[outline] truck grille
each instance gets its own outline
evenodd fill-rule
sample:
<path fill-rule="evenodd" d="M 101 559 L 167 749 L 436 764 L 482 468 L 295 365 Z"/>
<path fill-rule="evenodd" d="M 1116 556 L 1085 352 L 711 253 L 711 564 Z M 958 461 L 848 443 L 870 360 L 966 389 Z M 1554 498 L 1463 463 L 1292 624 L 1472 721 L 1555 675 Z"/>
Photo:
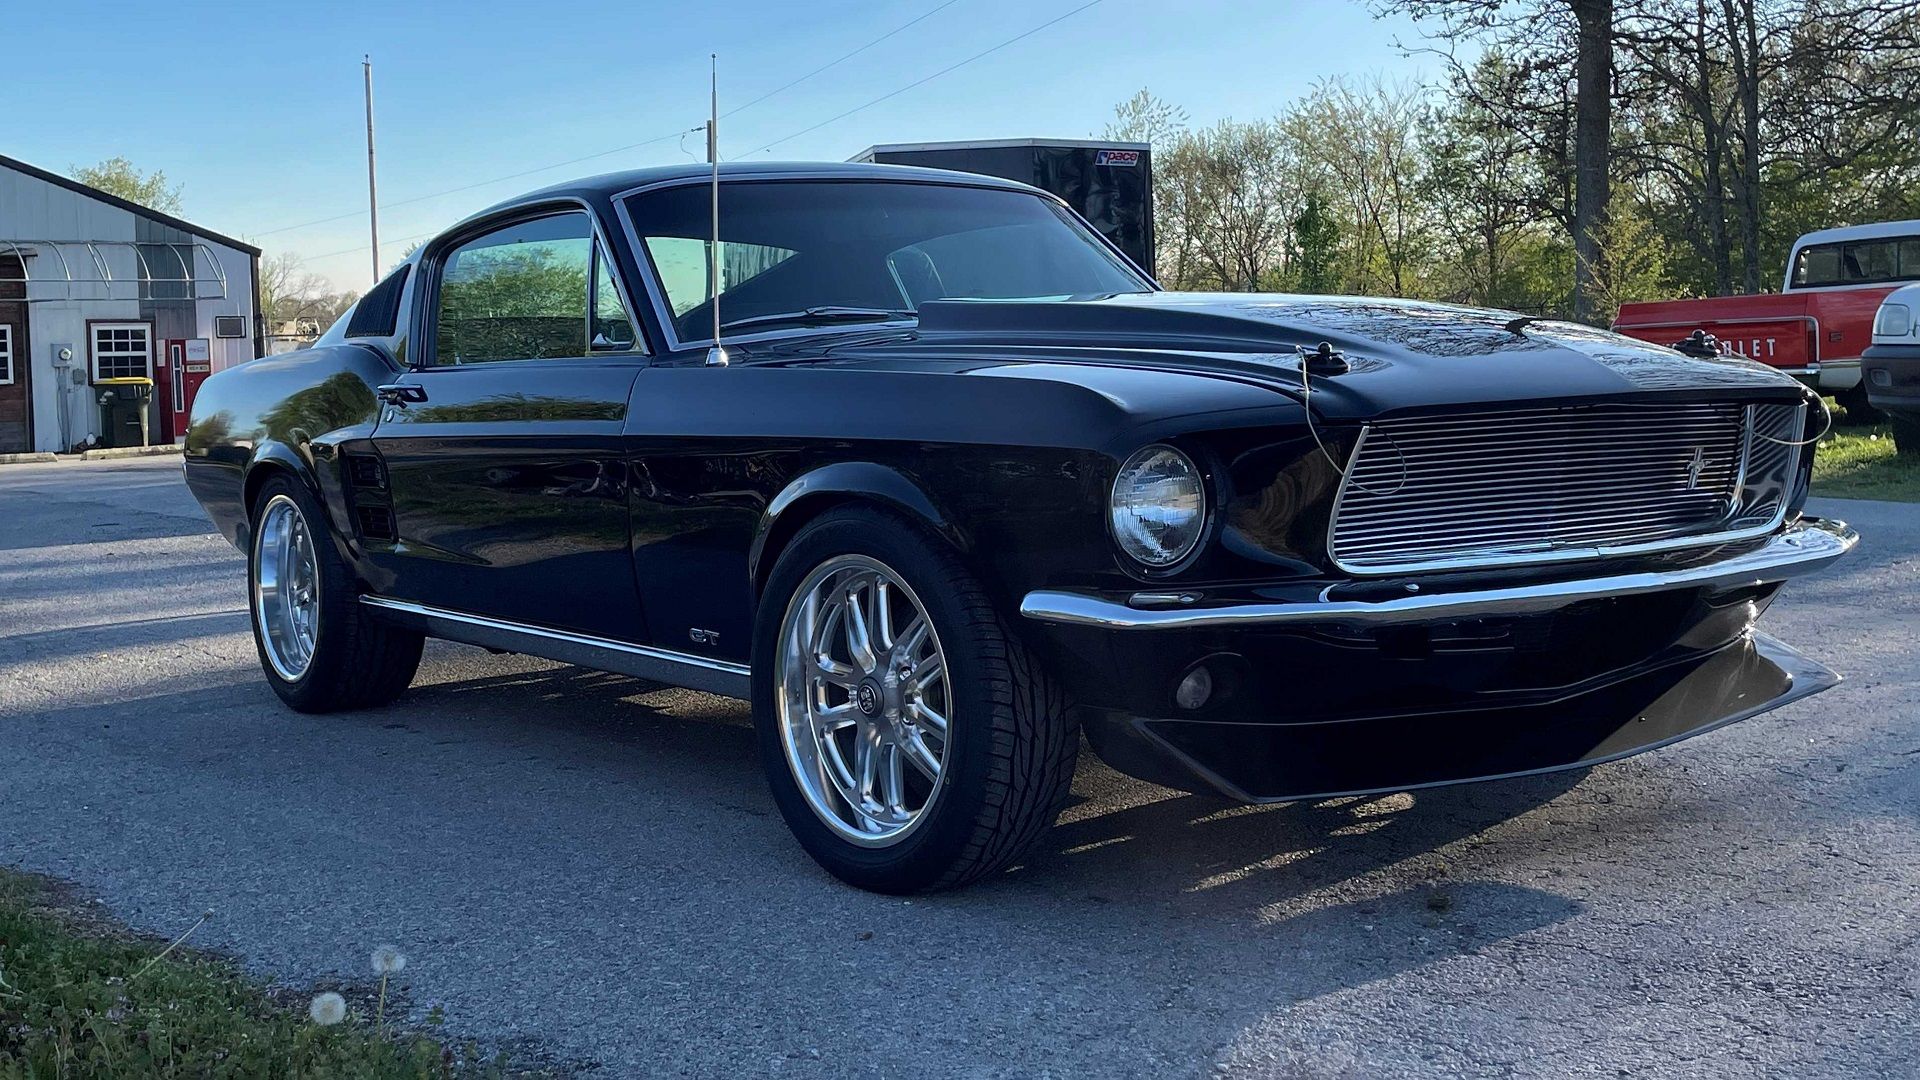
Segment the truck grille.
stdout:
<path fill-rule="evenodd" d="M 1780 445 L 1802 437 L 1804 405 L 1624 404 L 1385 421 L 1365 427 L 1352 455 L 1331 524 L 1330 549 L 1335 564 L 1351 572 L 1381 574 L 1442 567 L 1496 565 L 1602 556 L 1723 540 L 1769 531 L 1784 515 L 1799 462 L 1799 448 Z"/>

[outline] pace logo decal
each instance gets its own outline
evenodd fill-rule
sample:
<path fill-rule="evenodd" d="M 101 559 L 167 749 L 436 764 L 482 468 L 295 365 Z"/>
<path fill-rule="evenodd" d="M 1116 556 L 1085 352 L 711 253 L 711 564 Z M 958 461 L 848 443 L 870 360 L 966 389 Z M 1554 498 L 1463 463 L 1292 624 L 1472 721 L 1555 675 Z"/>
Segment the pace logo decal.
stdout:
<path fill-rule="evenodd" d="M 1140 159 L 1140 152 L 1136 150 L 1102 149 L 1096 151 L 1095 164 L 1101 166 L 1130 167 L 1138 166 Z"/>

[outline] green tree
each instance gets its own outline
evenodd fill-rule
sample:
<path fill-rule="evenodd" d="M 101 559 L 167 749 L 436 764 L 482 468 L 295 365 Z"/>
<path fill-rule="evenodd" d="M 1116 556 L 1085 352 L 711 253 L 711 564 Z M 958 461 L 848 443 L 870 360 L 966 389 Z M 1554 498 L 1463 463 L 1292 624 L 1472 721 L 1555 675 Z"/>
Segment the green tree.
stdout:
<path fill-rule="evenodd" d="M 1435 260 L 1444 272 L 1436 278 L 1435 292 L 1443 299 L 1500 307 L 1537 308 L 1539 301 L 1523 283 L 1518 251 L 1548 242 L 1550 226 L 1542 223 L 1535 208 L 1548 198 L 1544 173 L 1523 137 L 1484 103 L 1513 81 L 1513 65 L 1498 53 L 1486 53 L 1471 70 L 1456 73 L 1456 82 L 1431 110 L 1422 137 L 1427 160 L 1421 197 L 1429 203 L 1437 236 Z"/>
<path fill-rule="evenodd" d="M 1340 234 L 1339 223 L 1329 212 L 1324 201 L 1317 191 L 1308 191 L 1301 212 L 1293 220 L 1288 255 L 1289 283 L 1294 290 L 1305 293 L 1328 293 L 1337 291 L 1340 282 L 1336 264 Z"/>
<path fill-rule="evenodd" d="M 70 166 L 70 172 L 74 179 L 97 189 L 166 214 L 179 214 L 182 208 L 181 197 L 182 185 L 169 185 L 164 172 L 157 170 L 145 174 L 123 156 L 116 156 L 89 167 Z"/>

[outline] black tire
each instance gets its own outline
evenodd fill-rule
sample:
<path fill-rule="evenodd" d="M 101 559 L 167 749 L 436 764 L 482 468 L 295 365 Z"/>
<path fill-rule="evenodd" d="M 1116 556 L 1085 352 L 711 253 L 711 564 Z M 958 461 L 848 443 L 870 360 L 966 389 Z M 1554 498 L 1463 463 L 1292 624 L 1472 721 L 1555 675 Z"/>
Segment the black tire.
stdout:
<path fill-rule="evenodd" d="M 1845 409 L 1847 424 L 1852 425 L 1867 425 L 1881 422 L 1887 416 L 1883 411 L 1871 405 L 1865 380 L 1851 388 L 1836 395 L 1835 400 Z"/>
<path fill-rule="evenodd" d="M 804 527 L 780 555 L 760 601 L 754 636 L 753 705 L 760 752 L 776 804 L 802 847 L 828 872 L 856 887 L 887 894 L 912 894 L 960 887 L 1001 869 L 1031 849 L 1051 825 L 1068 797 L 1079 744 L 1062 694 L 1006 626 L 974 577 L 950 550 L 902 517 L 874 507 L 832 510 Z M 951 690 L 951 738 L 938 796 L 927 803 L 928 817 L 891 847 L 861 847 L 838 835 L 813 810 L 795 778 L 784 747 L 776 701 L 776 656 L 783 621 L 793 597 L 816 567 L 845 554 L 866 556 L 895 571 L 917 596 L 944 649 Z"/>
<path fill-rule="evenodd" d="M 421 658 L 424 639 L 421 634 L 378 621 L 359 604 L 355 577 L 333 543 L 322 507 L 306 486 L 287 476 L 277 476 L 263 483 L 251 508 L 252 536 L 248 556 L 250 620 L 262 669 L 277 696 L 296 711 L 316 713 L 375 706 L 391 702 L 410 685 Z M 301 514 L 312 537 L 317 572 L 318 614 L 312 655 L 303 672 L 291 679 L 281 673 L 270 658 L 263 632 L 258 569 L 264 509 L 278 497 L 290 500 Z"/>
<path fill-rule="evenodd" d="M 1888 417 L 1889 425 L 1899 454 L 1906 456 L 1920 456 L 1920 415 L 1901 412 L 1889 412 Z"/>

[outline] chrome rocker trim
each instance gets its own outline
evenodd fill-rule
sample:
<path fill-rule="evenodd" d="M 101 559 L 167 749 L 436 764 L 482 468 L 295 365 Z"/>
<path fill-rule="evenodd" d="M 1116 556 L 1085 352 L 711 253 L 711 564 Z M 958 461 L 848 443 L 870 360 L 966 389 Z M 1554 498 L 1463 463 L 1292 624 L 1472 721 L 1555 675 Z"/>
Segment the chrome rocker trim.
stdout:
<path fill-rule="evenodd" d="M 1027 594 L 1020 605 L 1022 614 L 1037 621 L 1121 630 L 1152 629 L 1173 630 L 1337 624 L 1381 625 L 1549 611 L 1584 600 L 1693 588 L 1722 591 L 1776 582 L 1818 569 L 1848 553 L 1858 542 L 1858 534 L 1842 522 L 1802 519 L 1755 549 L 1719 561 L 1680 569 L 1581 578 L 1565 581 L 1460 592 L 1415 593 L 1382 601 L 1331 600 L 1324 589 L 1318 601 L 1234 604 L 1229 606 L 1145 609 L 1083 593 L 1039 590 Z M 1168 593 L 1140 594 L 1142 603 L 1166 603 Z"/>
<path fill-rule="evenodd" d="M 657 648 L 491 618 L 372 595 L 362 595 L 360 602 L 386 618 L 436 637 L 493 649 L 515 652 L 740 699 L 751 697 L 750 669 L 746 665 Z"/>

